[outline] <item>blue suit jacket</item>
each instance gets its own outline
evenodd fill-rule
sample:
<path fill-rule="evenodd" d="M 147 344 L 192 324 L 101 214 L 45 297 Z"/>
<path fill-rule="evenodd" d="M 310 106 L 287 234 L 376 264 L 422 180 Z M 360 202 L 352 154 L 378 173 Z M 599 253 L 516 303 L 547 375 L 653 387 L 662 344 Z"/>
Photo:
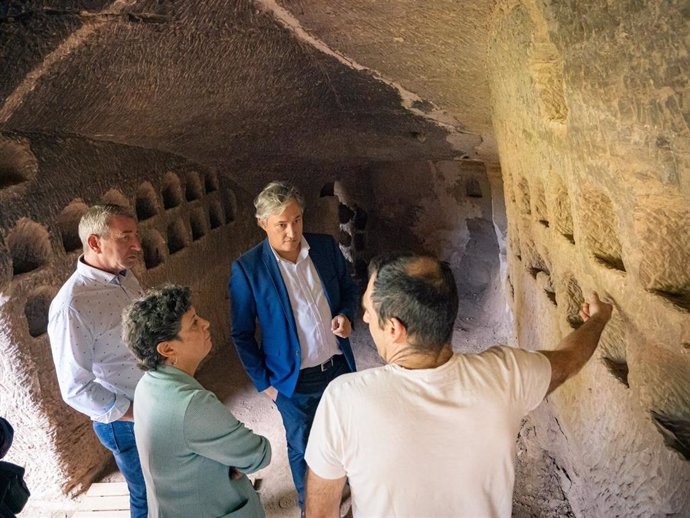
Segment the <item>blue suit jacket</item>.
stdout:
<path fill-rule="evenodd" d="M 259 392 L 271 386 L 287 397 L 291 397 L 297 382 L 301 363 L 301 351 L 295 322 L 288 294 L 275 257 L 267 239 L 266 239 L 233 262 L 229 289 L 231 301 L 232 336 L 241 361 Z M 352 324 L 359 302 L 359 293 L 347 270 L 345 260 L 332 236 L 320 234 L 303 234 L 310 246 L 309 255 L 319 276 L 333 316 L 344 314 Z M 351 370 L 355 371 L 355 362 L 349 340 L 337 337 L 339 345 Z M 260 344 L 255 337 L 257 319 L 261 329 Z"/>

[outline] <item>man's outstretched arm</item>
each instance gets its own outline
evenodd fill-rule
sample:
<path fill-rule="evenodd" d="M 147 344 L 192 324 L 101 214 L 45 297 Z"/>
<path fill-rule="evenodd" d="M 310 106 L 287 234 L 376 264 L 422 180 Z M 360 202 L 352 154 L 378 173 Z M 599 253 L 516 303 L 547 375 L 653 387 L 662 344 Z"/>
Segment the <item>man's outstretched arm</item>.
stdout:
<path fill-rule="evenodd" d="M 335 479 L 325 479 L 318 476 L 310 469 L 307 471 L 305 513 L 306 518 L 340 518 L 340 506 L 343 489 L 346 479 L 346 477 Z"/>
<path fill-rule="evenodd" d="M 581 327 L 567 335 L 559 344 L 555 351 L 538 351 L 547 357 L 551 363 L 552 375 L 547 394 L 549 394 L 581 369 L 593 354 L 598 344 L 602 332 L 610 318 L 613 309 L 612 305 L 600 300 L 597 293 L 593 293 L 591 299 L 582 305 L 580 315 L 585 322 Z"/>

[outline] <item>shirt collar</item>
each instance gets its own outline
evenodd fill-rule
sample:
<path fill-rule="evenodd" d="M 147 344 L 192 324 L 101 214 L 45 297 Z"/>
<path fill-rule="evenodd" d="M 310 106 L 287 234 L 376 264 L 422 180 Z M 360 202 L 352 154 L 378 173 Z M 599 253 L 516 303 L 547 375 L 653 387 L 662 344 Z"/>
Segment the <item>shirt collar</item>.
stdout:
<path fill-rule="evenodd" d="M 270 247 L 272 252 L 278 263 L 291 264 L 298 264 L 308 257 L 310 247 L 304 236 L 302 236 L 300 244 L 300 250 L 299 254 L 295 263 L 282 258 L 277 253 L 272 247 Z"/>
<path fill-rule="evenodd" d="M 127 270 L 124 270 L 115 274 L 98 269 L 87 264 L 84 260 L 84 256 L 82 255 L 78 258 L 77 270 L 80 275 L 99 281 L 110 284 L 120 284 L 121 280 L 127 275 Z"/>

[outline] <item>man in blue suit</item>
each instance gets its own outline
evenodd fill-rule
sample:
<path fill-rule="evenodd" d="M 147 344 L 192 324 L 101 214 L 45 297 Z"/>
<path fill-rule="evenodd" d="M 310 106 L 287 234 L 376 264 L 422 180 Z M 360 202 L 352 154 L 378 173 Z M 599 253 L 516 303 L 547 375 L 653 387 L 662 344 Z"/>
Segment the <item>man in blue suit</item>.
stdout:
<path fill-rule="evenodd" d="M 267 238 L 233 262 L 229 288 L 231 300 L 232 334 L 240 359 L 258 391 L 265 393 L 274 401 L 281 414 L 286 433 L 289 461 L 301 508 L 304 508 L 304 486 L 306 467 L 304 452 L 316 409 L 327 384 L 341 374 L 355 371 L 354 356 L 348 339 L 359 300 L 358 290 L 347 270 L 345 260 L 332 236 L 318 234 L 303 234 L 303 220 L 304 198 L 294 186 L 286 182 L 270 182 L 254 200 L 258 225 L 266 232 Z M 261 330 L 261 337 L 258 342 L 255 336 L 257 319 Z"/>

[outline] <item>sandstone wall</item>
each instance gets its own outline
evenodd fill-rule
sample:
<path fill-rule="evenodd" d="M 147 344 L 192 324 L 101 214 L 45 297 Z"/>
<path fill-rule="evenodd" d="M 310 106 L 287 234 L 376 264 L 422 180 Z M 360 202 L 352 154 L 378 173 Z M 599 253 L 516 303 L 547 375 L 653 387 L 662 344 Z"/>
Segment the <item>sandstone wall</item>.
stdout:
<path fill-rule="evenodd" d="M 253 221 L 249 194 L 238 188 L 226 171 L 215 171 L 170 154 L 71 137 L 45 137 L 34 134 L 0 134 L 0 398 L 0 412 L 12 422 L 17 435 L 7 460 L 26 466 L 28 483 L 32 491 L 32 505 L 60 505 L 61 494 L 79 492 L 92 481 L 109 457 L 90 430 L 89 420 L 63 403 L 59 393 L 46 330 L 48 307 L 55 293 L 73 271 L 82 247 L 77 234 L 77 223 L 86 206 L 102 201 L 131 205 L 137 211 L 144 258 L 136 273 L 146 288 L 167 281 L 190 285 L 198 312 L 209 319 L 219 362 L 237 361 L 227 347 L 229 336 L 226 289 L 231 260 L 260 238 L 257 226 L 238 222 Z"/>
<path fill-rule="evenodd" d="M 682 2 L 538 2 L 500 1 L 493 14 L 488 58 L 494 123 L 505 187 L 509 232 L 509 285 L 520 346 L 530 349 L 552 348 L 559 339 L 581 323 L 576 314 L 584 295 L 594 290 L 614 301 L 616 310 L 593 360 L 575 377 L 549 398 L 549 404 L 532 417 L 538 422 L 532 436 L 554 460 L 563 489 L 576 516 L 687 516 L 690 511 L 690 218 L 690 132 L 688 128 L 688 9 Z"/>
<path fill-rule="evenodd" d="M 367 263 L 374 255 L 394 251 L 409 250 L 434 254 L 450 263 L 455 273 L 462 300 L 455 344 L 462 350 L 474 350 L 510 340 L 509 317 L 501 275 L 499 250 L 502 246 L 505 216 L 503 206 L 493 204 L 497 186 L 492 182 L 483 162 L 470 160 L 440 160 L 436 161 L 411 161 L 376 163 L 350 171 L 338 178 L 342 200 L 355 210 L 354 223 L 348 230 L 355 233 L 355 267 L 365 279 Z M 366 214 L 366 224 L 358 229 L 356 211 Z"/>

